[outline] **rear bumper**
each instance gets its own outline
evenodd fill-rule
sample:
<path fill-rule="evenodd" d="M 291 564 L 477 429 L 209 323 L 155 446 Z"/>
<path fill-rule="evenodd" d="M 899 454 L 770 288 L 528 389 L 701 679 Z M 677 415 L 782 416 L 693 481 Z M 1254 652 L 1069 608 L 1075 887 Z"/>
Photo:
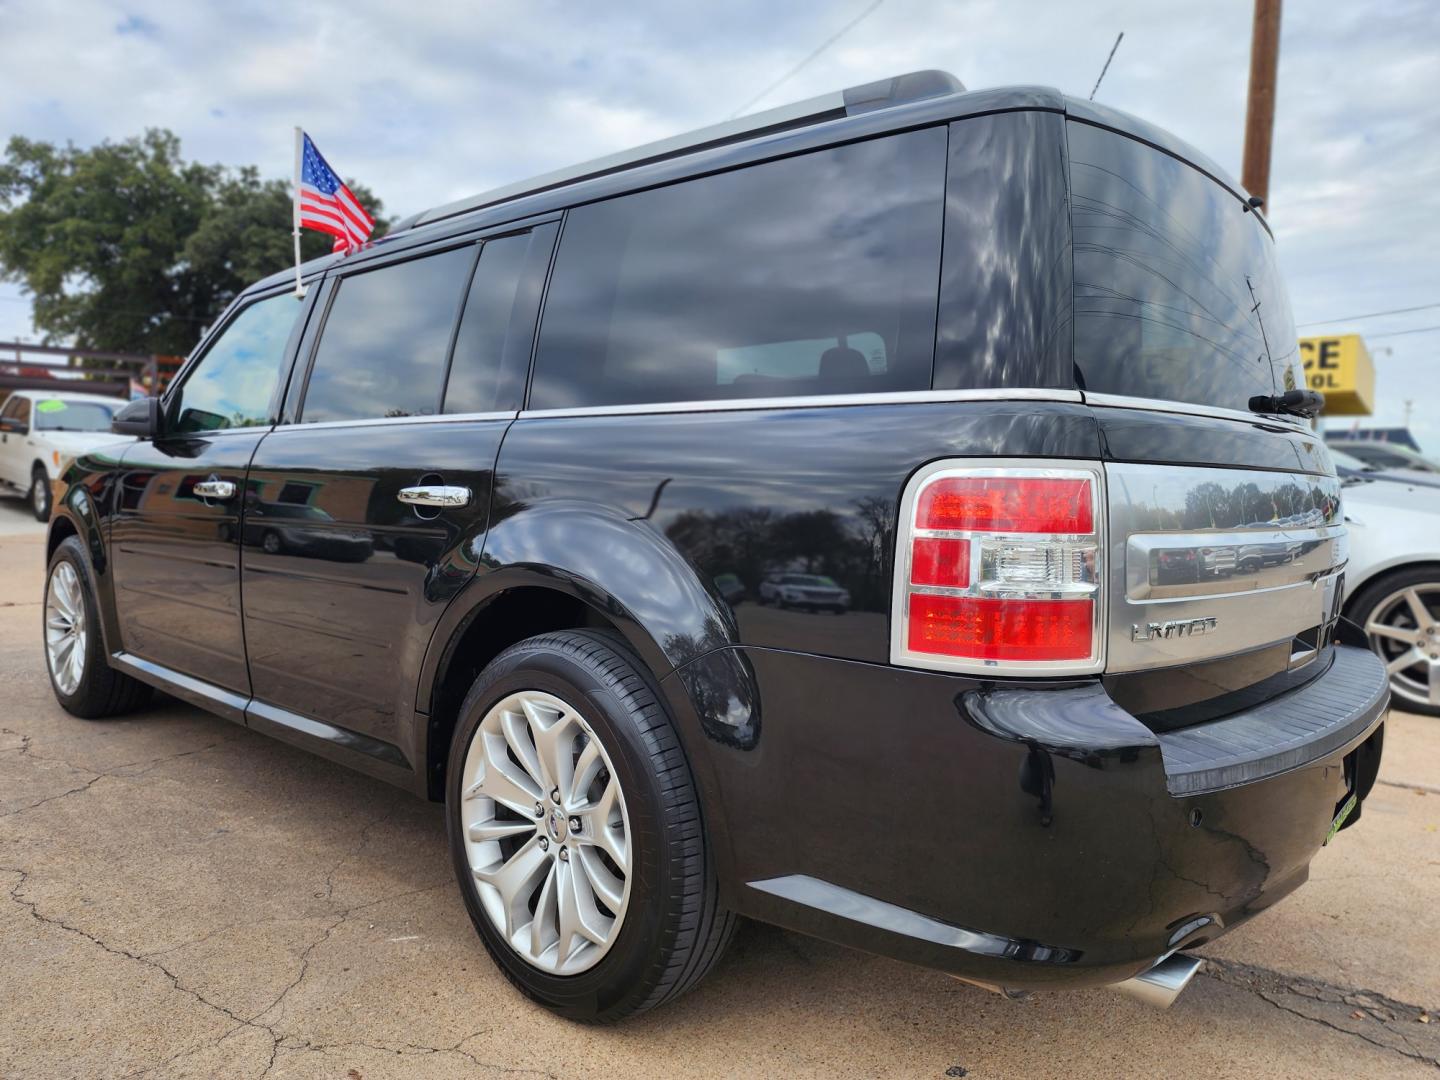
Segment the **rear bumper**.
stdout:
<path fill-rule="evenodd" d="M 710 761 L 721 805 L 707 808 L 721 846 L 729 902 L 752 917 L 976 980 L 1014 988 L 1097 985 L 1128 979 L 1173 950 L 1204 944 L 1303 884 L 1340 805 L 1352 794 L 1363 801 L 1377 769 L 1388 690 L 1382 665 L 1368 651 L 1340 647 L 1326 673 L 1286 696 L 1206 725 L 1156 736 L 1116 704 L 1097 680 L 1017 686 L 788 653 L 740 649 L 725 665 L 752 680 L 756 735 L 746 746 L 711 750 Z"/>

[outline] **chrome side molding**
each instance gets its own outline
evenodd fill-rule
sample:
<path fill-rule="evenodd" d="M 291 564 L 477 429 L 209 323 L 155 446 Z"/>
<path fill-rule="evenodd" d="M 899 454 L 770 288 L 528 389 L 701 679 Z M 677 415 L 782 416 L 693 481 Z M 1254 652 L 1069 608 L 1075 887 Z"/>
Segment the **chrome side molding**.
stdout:
<path fill-rule="evenodd" d="M 1160 961 L 1147 971 L 1122 982 L 1111 985 L 1111 989 L 1149 1005 L 1163 1009 L 1168 1008 L 1188 985 L 1203 966 L 1203 960 L 1183 953 L 1174 953 Z"/>

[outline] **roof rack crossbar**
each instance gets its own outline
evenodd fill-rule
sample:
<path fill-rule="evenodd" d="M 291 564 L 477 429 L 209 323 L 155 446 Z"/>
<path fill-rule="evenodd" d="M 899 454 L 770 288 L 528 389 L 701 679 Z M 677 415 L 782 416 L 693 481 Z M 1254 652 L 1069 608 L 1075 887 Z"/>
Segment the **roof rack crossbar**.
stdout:
<path fill-rule="evenodd" d="M 826 94 L 702 128 L 504 186 L 425 211 L 398 224 L 393 232 L 423 225 L 530 194 L 742 140 L 938 96 L 964 92 L 964 85 L 952 75 L 937 69 L 913 72 Z"/>

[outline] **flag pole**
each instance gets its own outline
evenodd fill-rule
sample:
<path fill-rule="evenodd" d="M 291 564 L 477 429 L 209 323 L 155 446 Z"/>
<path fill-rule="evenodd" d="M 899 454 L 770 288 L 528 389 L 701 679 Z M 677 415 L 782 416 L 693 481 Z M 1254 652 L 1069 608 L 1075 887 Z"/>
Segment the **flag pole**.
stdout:
<path fill-rule="evenodd" d="M 295 137 L 293 214 L 292 218 L 295 261 L 295 297 L 302 300 L 307 292 L 301 280 L 301 260 L 300 245 L 301 241 L 300 204 L 303 145 L 303 132 L 297 125 L 294 129 Z"/>

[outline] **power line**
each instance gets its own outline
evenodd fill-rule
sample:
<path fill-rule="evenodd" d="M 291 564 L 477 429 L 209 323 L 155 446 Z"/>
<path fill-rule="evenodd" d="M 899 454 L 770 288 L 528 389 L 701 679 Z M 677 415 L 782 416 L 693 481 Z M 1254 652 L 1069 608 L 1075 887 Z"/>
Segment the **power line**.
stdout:
<path fill-rule="evenodd" d="M 135 315 L 133 316 L 152 317 L 159 316 L 163 318 L 198 323 L 203 323 L 207 320 L 200 317 L 186 316 L 178 314 L 132 309 L 121 309 L 106 307 L 91 307 L 90 311 L 102 314 Z M 32 298 L 26 297 L 8 297 L 0 296 L 0 302 L 33 304 Z"/>
<path fill-rule="evenodd" d="M 1386 332 L 1378 334 L 1366 335 L 1367 340 L 1371 340 L 1380 338 L 1438 331 L 1440 331 L 1440 324 L 1430 326 L 1415 328 L 1404 330 Z"/>
<path fill-rule="evenodd" d="M 881 6 L 884 0 L 875 0 L 869 6 L 843 27 L 828 38 L 817 48 L 787 73 L 736 109 L 727 119 L 734 119 L 753 106 L 795 75 L 824 52 L 832 45 Z"/>
<path fill-rule="evenodd" d="M 1089 100 L 1093 100 L 1098 89 L 1106 73 L 1124 35 L 1122 30 L 1117 36 L 1115 41 L 1099 76 L 1089 96 Z"/>
<path fill-rule="evenodd" d="M 1348 316 L 1334 319 L 1320 320 L 1297 324 L 1297 328 L 1302 328 L 1307 326 L 1324 325 L 1405 313 L 1410 313 L 1440 307 L 1440 303 L 1431 303 L 1417 306 Z"/>

